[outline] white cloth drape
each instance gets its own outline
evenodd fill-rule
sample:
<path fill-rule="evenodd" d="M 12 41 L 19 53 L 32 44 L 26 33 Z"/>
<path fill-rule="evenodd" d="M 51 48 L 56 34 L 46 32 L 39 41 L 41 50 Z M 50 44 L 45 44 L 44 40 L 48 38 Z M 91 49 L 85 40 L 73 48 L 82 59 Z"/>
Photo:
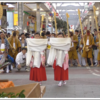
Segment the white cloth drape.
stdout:
<path fill-rule="evenodd" d="M 56 64 L 60 66 L 61 67 L 62 67 L 62 63 L 63 64 L 66 52 L 67 50 L 68 52 L 71 46 L 71 39 L 69 38 L 50 38 L 50 42 L 51 48 L 49 54 L 48 61 L 46 62 L 50 65 L 53 65 L 53 63 L 56 57 L 57 64 L 56 62 Z"/>
<path fill-rule="evenodd" d="M 41 57 L 41 52 L 45 50 L 47 46 L 47 41 L 49 40 L 45 39 L 32 39 L 28 38 L 30 39 L 26 39 L 27 43 L 27 48 L 26 61 L 26 65 L 29 66 L 30 64 L 30 63 L 32 56 L 34 57 L 34 61 L 33 66 L 39 68 L 41 63 L 41 59 L 40 55 Z"/>

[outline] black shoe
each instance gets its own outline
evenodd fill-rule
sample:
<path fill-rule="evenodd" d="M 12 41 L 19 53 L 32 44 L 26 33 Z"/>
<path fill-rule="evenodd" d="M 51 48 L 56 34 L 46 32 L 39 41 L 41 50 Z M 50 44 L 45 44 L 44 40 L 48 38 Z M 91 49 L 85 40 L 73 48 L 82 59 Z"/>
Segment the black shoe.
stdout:
<path fill-rule="evenodd" d="M 20 71 L 20 69 L 17 70 Z"/>

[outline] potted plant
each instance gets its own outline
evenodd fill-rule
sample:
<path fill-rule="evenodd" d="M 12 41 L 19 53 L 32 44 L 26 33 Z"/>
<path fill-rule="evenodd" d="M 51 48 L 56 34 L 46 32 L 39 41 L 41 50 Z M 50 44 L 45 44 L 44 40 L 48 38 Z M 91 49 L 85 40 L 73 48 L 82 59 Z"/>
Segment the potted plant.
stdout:
<path fill-rule="evenodd" d="M 0 98 L 25 98 L 24 92 L 26 91 L 24 90 L 20 91 L 22 92 L 16 94 L 12 92 L 8 93 L 3 93 L 5 92 L 0 93 Z"/>

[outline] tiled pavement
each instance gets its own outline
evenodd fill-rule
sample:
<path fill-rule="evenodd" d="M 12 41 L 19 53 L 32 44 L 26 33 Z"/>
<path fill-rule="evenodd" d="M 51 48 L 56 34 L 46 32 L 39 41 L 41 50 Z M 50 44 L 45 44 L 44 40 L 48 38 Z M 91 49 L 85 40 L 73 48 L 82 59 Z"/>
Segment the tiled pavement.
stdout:
<path fill-rule="evenodd" d="M 47 78 L 48 80 L 45 82 L 41 82 L 43 83 L 41 84 L 46 86 L 46 94 L 45 92 L 44 98 L 100 98 L 100 68 L 94 67 L 93 68 L 89 67 L 73 67 L 69 68 L 69 80 L 67 81 L 67 85 L 60 87 L 57 86 L 58 82 L 54 81 L 54 75 L 53 70 L 50 66 L 50 68 L 46 68 Z M 19 85 L 33 83 L 33 81 L 30 81 L 29 78 L 29 72 L 25 72 L 23 68 L 21 72 L 17 72 L 17 71 L 15 68 L 14 71 L 12 73 L 6 74 L 0 74 L 0 79 L 8 79 L 13 81 L 15 85 Z"/>

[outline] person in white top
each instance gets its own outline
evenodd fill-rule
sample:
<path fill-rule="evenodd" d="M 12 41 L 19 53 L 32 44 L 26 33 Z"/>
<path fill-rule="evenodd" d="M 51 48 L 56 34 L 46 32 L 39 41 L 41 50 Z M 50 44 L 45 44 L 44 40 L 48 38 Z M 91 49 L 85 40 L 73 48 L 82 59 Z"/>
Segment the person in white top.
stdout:
<path fill-rule="evenodd" d="M 27 66 L 26 65 L 26 56 L 27 48 L 24 47 L 24 49 L 23 47 L 21 52 L 17 54 L 16 59 L 16 65 L 19 72 L 21 68 L 24 67 L 25 67 L 25 70 L 28 71 L 29 71 Z"/>

